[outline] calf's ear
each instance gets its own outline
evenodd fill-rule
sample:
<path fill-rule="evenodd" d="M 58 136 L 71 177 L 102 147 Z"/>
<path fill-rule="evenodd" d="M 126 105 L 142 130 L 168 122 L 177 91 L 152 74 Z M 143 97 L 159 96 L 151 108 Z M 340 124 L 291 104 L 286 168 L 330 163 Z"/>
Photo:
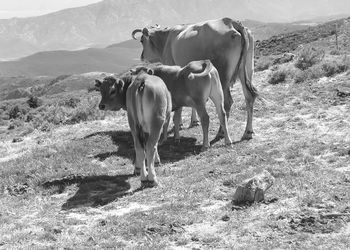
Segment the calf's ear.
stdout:
<path fill-rule="evenodd" d="M 96 79 L 95 82 L 95 87 L 96 91 L 100 91 L 100 89 L 102 82 L 100 80 Z"/>
<path fill-rule="evenodd" d="M 147 74 L 152 75 L 154 75 L 154 71 L 151 69 L 149 68 L 146 70 Z"/>

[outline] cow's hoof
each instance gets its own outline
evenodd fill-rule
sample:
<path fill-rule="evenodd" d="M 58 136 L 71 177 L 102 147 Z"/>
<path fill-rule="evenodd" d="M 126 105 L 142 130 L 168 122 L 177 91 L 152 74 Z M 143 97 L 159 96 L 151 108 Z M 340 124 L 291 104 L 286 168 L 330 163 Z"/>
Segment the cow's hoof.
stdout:
<path fill-rule="evenodd" d="M 242 141 L 245 140 L 251 140 L 253 137 L 252 136 L 254 132 L 252 131 L 249 131 L 245 132 L 241 139 Z"/>
<path fill-rule="evenodd" d="M 149 181 L 151 180 L 142 180 L 141 183 L 141 188 L 151 188 L 159 186 L 159 184 L 157 180 Z"/>
<path fill-rule="evenodd" d="M 132 173 L 136 176 L 139 176 L 141 172 L 141 169 L 135 168 L 134 171 L 134 173 Z"/>
<path fill-rule="evenodd" d="M 159 167 L 163 164 L 159 161 L 157 162 L 155 162 L 154 165 L 155 167 Z"/>
<path fill-rule="evenodd" d="M 204 152 L 208 150 L 209 148 L 209 146 L 207 146 L 203 145 L 201 148 L 201 152 Z"/>
<path fill-rule="evenodd" d="M 194 127 L 199 126 L 199 121 L 191 121 L 190 126 L 189 124 L 189 128 L 193 128 Z"/>
<path fill-rule="evenodd" d="M 232 147 L 232 141 L 231 140 L 226 142 L 225 141 L 225 146 L 228 147 Z"/>

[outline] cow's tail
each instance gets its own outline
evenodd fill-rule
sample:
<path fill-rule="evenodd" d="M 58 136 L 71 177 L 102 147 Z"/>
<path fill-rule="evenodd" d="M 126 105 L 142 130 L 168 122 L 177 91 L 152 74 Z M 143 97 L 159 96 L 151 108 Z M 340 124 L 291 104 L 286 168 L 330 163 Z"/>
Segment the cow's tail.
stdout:
<path fill-rule="evenodd" d="M 254 98 L 259 96 L 259 94 L 257 90 L 252 84 L 251 79 L 249 79 L 247 72 L 246 64 L 248 53 L 249 48 L 250 46 L 254 46 L 254 42 L 252 36 L 242 24 L 241 22 L 232 20 L 231 22 L 233 26 L 241 35 L 241 44 L 242 48 L 239 60 L 234 72 L 231 82 L 234 83 L 236 80 L 240 70 L 241 68 L 243 71 L 244 79 L 241 79 L 244 83 L 241 84 L 245 84 L 248 90 Z"/>
<path fill-rule="evenodd" d="M 145 148 L 148 138 L 148 133 L 145 133 L 140 123 L 140 119 L 144 113 L 144 109 L 142 99 L 143 94 L 145 86 L 145 82 L 143 80 L 138 87 L 137 90 L 137 94 L 139 97 L 137 101 L 135 102 L 137 103 L 136 108 L 137 119 L 136 124 L 136 134 L 139 141 L 143 149 L 144 148 Z"/>
<path fill-rule="evenodd" d="M 187 75 L 188 79 L 192 80 L 198 77 L 202 77 L 208 75 L 212 69 L 212 64 L 210 60 L 205 60 L 203 64 L 205 67 L 203 71 L 199 73 L 197 73 L 189 72 L 188 77 Z"/>

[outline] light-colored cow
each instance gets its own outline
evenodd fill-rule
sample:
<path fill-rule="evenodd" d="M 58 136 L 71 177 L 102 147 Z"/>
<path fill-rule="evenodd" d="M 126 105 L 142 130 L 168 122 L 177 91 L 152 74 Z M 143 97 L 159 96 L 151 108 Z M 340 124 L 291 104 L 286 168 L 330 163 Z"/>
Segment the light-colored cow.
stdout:
<path fill-rule="evenodd" d="M 144 66 L 139 66 L 130 71 L 135 74 L 136 74 L 142 71 L 158 76 L 164 81 L 171 94 L 172 98 L 173 110 L 176 110 L 184 106 L 195 108 L 200 117 L 203 133 L 203 150 L 209 147 L 208 133 L 209 123 L 209 117 L 205 107 L 206 103 L 209 98 L 213 101 L 222 127 L 224 132 L 225 140 L 226 145 L 230 145 L 232 142 L 227 131 L 227 118 L 223 103 L 223 93 L 218 72 L 209 60 L 203 60 L 199 61 L 192 61 L 182 68 L 179 66 L 171 66 L 159 64 L 151 64 Z M 176 112 L 174 116 L 175 130 L 175 139 L 176 141 L 180 140 L 179 129 L 181 114 Z"/>
<path fill-rule="evenodd" d="M 152 187 L 158 185 L 154 164 L 155 160 L 159 160 L 157 146 L 163 130 L 161 142 L 167 139 L 167 131 L 170 115 L 172 109 L 171 96 L 163 80 L 156 76 L 141 73 L 135 76 L 127 75 L 121 78 L 107 77 L 102 81 L 96 80 L 95 86 L 101 93 L 102 98 L 99 107 L 102 110 L 110 110 L 117 111 L 121 109 L 127 110 L 128 121 L 134 141 L 134 145 L 136 153 L 135 166 L 135 173 L 141 173 L 141 186 L 146 187 Z M 147 170 L 145 163 L 146 158 Z"/>
<path fill-rule="evenodd" d="M 227 18 L 212 20 L 194 24 L 178 25 L 168 28 L 153 27 L 149 28 L 137 29 L 132 32 L 132 37 L 136 39 L 135 34 L 141 31 L 142 35 L 140 39 L 143 49 L 140 59 L 152 62 L 161 62 L 167 65 L 178 65 L 183 66 L 192 61 L 209 59 L 218 71 L 220 78 L 224 95 L 224 108 L 228 117 L 233 101 L 230 92 L 230 87 L 235 82 L 237 77 L 240 79 L 246 103 L 247 115 L 247 124 L 242 139 L 251 139 L 253 132 L 252 122 L 253 116 L 253 105 L 258 93 L 256 89 L 252 84 L 253 68 L 254 46 L 253 38 L 249 30 L 244 27 L 240 22 Z M 218 137 L 222 136 L 223 132 L 222 126 L 218 133 Z"/>

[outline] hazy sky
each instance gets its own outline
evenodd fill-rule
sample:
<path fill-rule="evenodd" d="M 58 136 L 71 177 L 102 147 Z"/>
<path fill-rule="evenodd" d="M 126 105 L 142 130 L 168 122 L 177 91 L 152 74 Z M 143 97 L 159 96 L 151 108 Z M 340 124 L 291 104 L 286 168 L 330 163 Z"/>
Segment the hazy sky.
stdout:
<path fill-rule="evenodd" d="M 24 17 L 41 15 L 56 11 L 67 8 L 82 6 L 101 1 L 102 0 L 0 0 L 0 19 L 3 19 L 15 17 Z"/>
<path fill-rule="evenodd" d="M 263 21 L 290 21 L 311 18 L 317 16 L 324 16 L 337 14 L 341 13 L 346 14 L 350 14 L 350 0 L 231 0 L 240 4 L 250 7 L 250 12 L 244 14 L 244 19 L 255 19 Z M 21 17 L 36 16 L 45 14 L 67 8 L 82 6 L 102 1 L 103 0 L 0 0 L 0 19 L 3 19 L 15 17 Z M 128 0 L 131 2 L 136 0 Z"/>

